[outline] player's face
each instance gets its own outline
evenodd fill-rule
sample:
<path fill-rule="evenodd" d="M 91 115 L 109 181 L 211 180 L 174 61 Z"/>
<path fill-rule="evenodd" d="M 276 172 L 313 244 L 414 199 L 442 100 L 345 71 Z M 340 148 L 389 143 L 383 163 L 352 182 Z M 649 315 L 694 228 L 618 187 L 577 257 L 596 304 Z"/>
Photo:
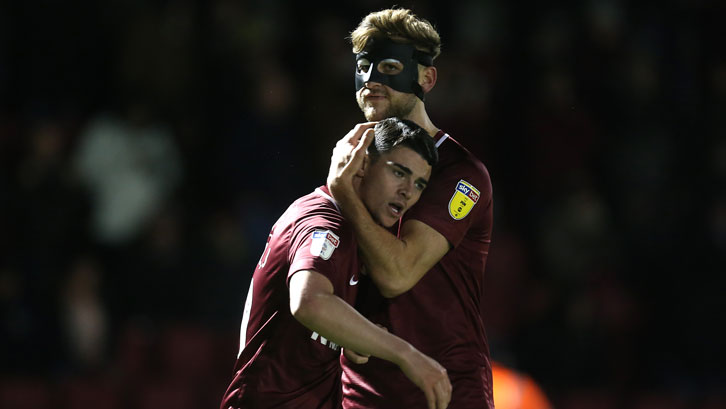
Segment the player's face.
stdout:
<path fill-rule="evenodd" d="M 406 211 L 417 202 L 429 179 L 432 167 L 417 153 L 408 147 L 398 146 L 389 152 L 381 155 L 375 162 L 369 164 L 360 185 L 361 198 L 375 221 L 381 225 L 387 227 L 393 226 Z"/>
<path fill-rule="evenodd" d="M 405 93 L 394 90 L 388 86 L 375 82 L 366 82 L 364 86 L 356 92 L 356 98 L 359 106 L 368 121 L 377 121 L 391 117 L 407 118 L 414 108 L 419 99 L 413 93 Z"/>

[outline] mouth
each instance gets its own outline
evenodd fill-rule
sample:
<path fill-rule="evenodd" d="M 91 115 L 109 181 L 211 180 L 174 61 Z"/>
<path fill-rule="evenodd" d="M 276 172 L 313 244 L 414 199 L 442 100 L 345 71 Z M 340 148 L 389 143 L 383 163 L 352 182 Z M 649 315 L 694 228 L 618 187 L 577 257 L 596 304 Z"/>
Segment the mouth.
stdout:
<path fill-rule="evenodd" d="M 396 202 L 392 202 L 388 204 L 388 206 L 394 216 L 399 217 L 401 216 L 404 210 L 404 206 L 402 203 Z"/>
<path fill-rule="evenodd" d="M 370 100 L 368 99 L 374 100 L 383 99 L 387 98 L 385 94 L 381 92 L 377 92 L 368 90 L 368 92 L 363 91 L 362 96 L 365 100 Z"/>
<path fill-rule="evenodd" d="M 385 100 L 385 97 L 381 95 L 366 95 L 368 96 L 364 96 L 363 98 L 365 102 L 370 103 Z"/>

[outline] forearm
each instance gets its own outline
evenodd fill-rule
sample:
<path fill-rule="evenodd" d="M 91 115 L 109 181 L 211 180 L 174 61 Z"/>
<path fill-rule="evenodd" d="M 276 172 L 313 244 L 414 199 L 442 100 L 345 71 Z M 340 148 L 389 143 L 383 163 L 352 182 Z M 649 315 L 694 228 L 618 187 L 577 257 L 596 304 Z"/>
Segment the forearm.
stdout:
<path fill-rule="evenodd" d="M 370 322 L 347 303 L 335 295 L 319 293 L 306 298 L 304 305 L 292 314 L 304 325 L 329 340 L 345 348 L 353 350 L 361 354 L 374 356 L 394 363 L 400 367 L 411 352 L 415 351 L 413 347 L 405 341 Z"/>
<path fill-rule="evenodd" d="M 332 287 L 327 279 L 314 276 L 318 273 L 305 272 L 294 275 L 308 274 L 299 277 L 296 283 L 291 283 L 291 288 L 297 288 L 291 295 L 291 312 L 305 326 L 346 349 L 353 350 L 360 354 L 377 357 L 395 363 L 407 377 L 422 390 L 426 397 L 430 409 L 439 408 L 444 409 L 450 399 L 451 387 L 445 368 L 429 357 L 423 354 L 410 344 L 367 320 L 348 304 L 332 293 Z"/>

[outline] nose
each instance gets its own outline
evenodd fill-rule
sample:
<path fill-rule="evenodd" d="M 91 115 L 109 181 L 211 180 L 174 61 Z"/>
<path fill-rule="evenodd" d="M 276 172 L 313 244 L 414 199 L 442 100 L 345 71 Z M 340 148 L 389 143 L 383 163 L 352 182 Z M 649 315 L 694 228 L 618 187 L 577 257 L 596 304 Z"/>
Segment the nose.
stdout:
<path fill-rule="evenodd" d="M 370 89 L 380 87 L 383 85 L 380 82 L 368 80 L 364 82 L 364 87 Z"/>
<path fill-rule="evenodd" d="M 399 189 L 399 195 L 400 195 L 407 200 L 407 201 L 411 199 L 413 190 L 414 189 L 413 182 L 414 181 L 409 180 L 402 182 L 402 183 Z"/>

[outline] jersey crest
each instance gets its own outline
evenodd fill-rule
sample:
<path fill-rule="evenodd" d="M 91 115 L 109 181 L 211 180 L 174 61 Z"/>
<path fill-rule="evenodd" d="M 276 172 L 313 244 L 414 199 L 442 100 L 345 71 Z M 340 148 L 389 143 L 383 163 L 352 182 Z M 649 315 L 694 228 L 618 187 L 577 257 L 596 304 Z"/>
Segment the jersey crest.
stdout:
<path fill-rule="evenodd" d="M 462 179 L 458 183 L 454 193 L 449 203 L 449 213 L 454 220 L 460 220 L 466 217 L 474 206 L 478 201 L 481 193 L 474 186 Z"/>
<path fill-rule="evenodd" d="M 330 230 L 315 230 L 312 235 L 312 242 L 310 247 L 310 251 L 313 256 L 320 257 L 325 260 L 328 260 L 332 255 L 334 251 L 338 246 L 340 242 L 339 237 Z"/>

